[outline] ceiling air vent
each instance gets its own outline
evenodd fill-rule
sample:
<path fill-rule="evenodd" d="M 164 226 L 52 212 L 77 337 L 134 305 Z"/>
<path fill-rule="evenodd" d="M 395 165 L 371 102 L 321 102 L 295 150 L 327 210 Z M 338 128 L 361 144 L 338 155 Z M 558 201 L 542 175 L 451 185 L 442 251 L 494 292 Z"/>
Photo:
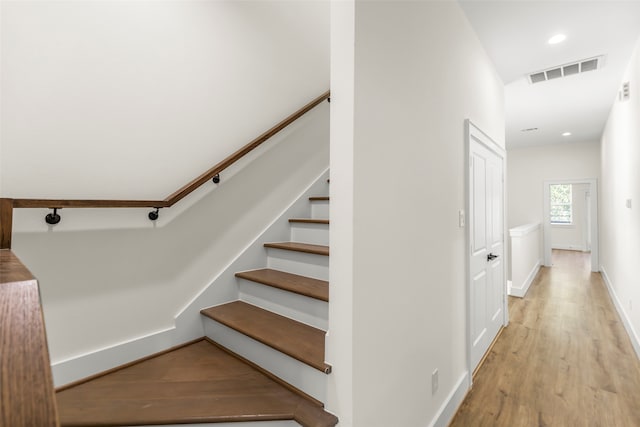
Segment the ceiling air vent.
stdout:
<path fill-rule="evenodd" d="M 589 71 L 596 70 L 602 67 L 604 56 L 599 56 L 594 58 L 590 58 L 575 62 L 554 67 L 544 70 L 529 74 L 528 77 L 531 84 L 582 73 Z"/>

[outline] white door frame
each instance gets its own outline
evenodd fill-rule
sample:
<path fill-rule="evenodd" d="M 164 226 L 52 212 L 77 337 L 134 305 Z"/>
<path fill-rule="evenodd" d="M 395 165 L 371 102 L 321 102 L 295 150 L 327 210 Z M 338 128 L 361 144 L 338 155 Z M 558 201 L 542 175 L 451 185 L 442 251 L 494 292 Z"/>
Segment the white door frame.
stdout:
<path fill-rule="evenodd" d="M 465 210 L 467 214 L 466 228 L 465 232 L 466 236 L 466 303 L 467 325 L 467 358 L 468 386 L 471 387 L 473 379 L 472 356 L 472 344 L 471 305 L 471 286 L 472 282 L 471 273 L 471 229 L 470 224 L 471 216 L 470 211 L 472 192 L 472 177 L 470 171 L 472 166 L 471 153 L 472 144 L 479 144 L 496 154 L 501 159 L 503 175 L 502 185 L 503 217 L 503 227 L 502 242 L 504 255 L 503 266 L 503 326 L 507 326 L 509 322 L 507 285 L 507 265 L 509 259 L 505 237 L 507 233 L 507 220 L 506 168 L 506 150 L 500 146 L 496 142 L 473 123 L 470 119 L 465 119 L 465 162 L 466 166 L 465 189 Z"/>
<path fill-rule="evenodd" d="M 547 268 L 552 266 L 551 224 L 550 223 L 550 199 L 549 201 L 550 192 L 549 188 L 551 184 L 589 184 L 590 199 L 591 203 L 588 207 L 591 218 L 591 271 L 595 272 L 599 272 L 599 253 L 598 224 L 598 187 L 596 178 L 590 178 L 586 179 L 560 180 L 544 180 L 544 205 L 543 228 L 544 250 L 544 264 Z"/>

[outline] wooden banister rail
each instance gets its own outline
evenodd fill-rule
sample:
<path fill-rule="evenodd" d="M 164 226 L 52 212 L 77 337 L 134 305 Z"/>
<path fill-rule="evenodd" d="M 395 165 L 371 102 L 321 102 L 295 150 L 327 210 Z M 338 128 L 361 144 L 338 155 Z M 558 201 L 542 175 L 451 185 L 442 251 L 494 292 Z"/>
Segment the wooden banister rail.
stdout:
<path fill-rule="evenodd" d="M 49 355 L 37 281 L 14 254 L 10 250 L 4 249 L 0 251 L 0 426 L 30 426 L 53 427 L 59 426 Z"/>
<path fill-rule="evenodd" d="M 325 100 L 329 98 L 331 92 L 327 91 L 310 102 L 226 158 L 178 190 L 171 194 L 163 200 L 77 200 L 55 199 L 13 199 L 13 208 L 140 208 L 144 207 L 157 208 L 170 207 L 210 180 L 269 139 Z"/>
<path fill-rule="evenodd" d="M 11 249 L 12 231 L 13 202 L 12 199 L 0 199 L 0 250 L 5 249 Z"/>

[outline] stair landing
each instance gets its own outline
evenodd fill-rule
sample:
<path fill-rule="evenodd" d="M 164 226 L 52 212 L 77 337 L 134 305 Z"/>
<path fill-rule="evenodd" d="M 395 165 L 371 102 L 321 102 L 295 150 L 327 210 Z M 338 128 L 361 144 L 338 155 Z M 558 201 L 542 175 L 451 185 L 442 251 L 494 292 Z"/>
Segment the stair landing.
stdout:
<path fill-rule="evenodd" d="M 207 423 L 245 421 L 293 420 L 306 427 L 334 427 L 338 419 L 326 412 L 315 402 L 272 379 L 260 371 L 213 343 L 205 339 L 71 387 L 56 392 L 61 426 L 152 425 L 156 424 Z"/>

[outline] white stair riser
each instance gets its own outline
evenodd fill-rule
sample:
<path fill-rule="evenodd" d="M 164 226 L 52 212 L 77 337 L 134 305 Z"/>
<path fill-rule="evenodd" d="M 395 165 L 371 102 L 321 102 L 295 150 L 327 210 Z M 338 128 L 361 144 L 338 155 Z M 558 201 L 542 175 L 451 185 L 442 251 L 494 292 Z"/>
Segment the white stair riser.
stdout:
<path fill-rule="evenodd" d="M 329 276 L 329 257 L 327 256 L 306 253 L 272 248 L 269 248 L 267 264 L 268 268 L 323 280 L 328 280 Z"/>
<path fill-rule="evenodd" d="M 328 328 L 328 303 L 323 301 L 243 279 L 239 279 L 240 299 L 244 301 L 270 311 L 292 319 L 326 331 Z"/>
<path fill-rule="evenodd" d="M 207 317 L 203 316 L 205 335 L 221 345 L 247 359 L 318 400 L 325 403 L 327 394 L 326 387 L 327 383 L 326 374 L 293 358 L 213 320 Z"/>
<path fill-rule="evenodd" d="M 318 219 L 330 219 L 330 214 L 329 201 L 311 201 L 311 218 Z"/>
<path fill-rule="evenodd" d="M 329 224 L 298 223 L 291 223 L 291 241 L 305 243 L 324 245 L 329 245 Z"/>

